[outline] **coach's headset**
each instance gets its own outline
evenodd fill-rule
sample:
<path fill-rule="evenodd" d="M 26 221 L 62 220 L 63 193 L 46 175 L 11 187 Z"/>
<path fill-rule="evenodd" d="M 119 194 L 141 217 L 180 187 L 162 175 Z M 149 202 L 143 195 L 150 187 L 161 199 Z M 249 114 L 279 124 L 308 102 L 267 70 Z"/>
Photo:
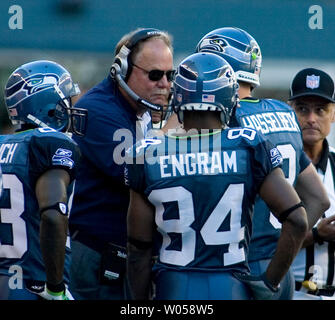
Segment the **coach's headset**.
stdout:
<path fill-rule="evenodd" d="M 129 96 L 138 103 L 154 111 L 163 111 L 163 106 L 156 104 L 151 103 L 148 101 L 141 98 L 128 86 L 126 82 L 131 74 L 132 68 L 132 63 L 130 60 L 130 54 L 133 49 L 138 43 L 138 42 L 149 38 L 155 36 L 162 34 L 161 30 L 151 28 L 147 28 L 138 31 L 128 40 L 127 45 L 123 45 L 118 53 L 115 57 L 114 61 L 111 67 L 110 72 L 111 77 L 116 80 L 120 87 L 124 89 Z"/>

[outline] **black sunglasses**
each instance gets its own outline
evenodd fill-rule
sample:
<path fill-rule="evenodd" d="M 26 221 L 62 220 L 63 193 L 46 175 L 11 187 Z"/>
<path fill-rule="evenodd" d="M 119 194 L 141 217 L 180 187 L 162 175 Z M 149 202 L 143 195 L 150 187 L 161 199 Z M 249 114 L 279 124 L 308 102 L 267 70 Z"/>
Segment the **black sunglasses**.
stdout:
<path fill-rule="evenodd" d="M 158 81 L 162 79 L 165 73 L 166 76 L 168 81 L 170 82 L 174 80 L 176 71 L 174 70 L 163 71 L 161 70 L 156 69 L 149 71 L 146 70 L 133 63 L 133 67 L 134 66 L 147 73 L 148 74 L 148 78 L 152 81 Z"/>

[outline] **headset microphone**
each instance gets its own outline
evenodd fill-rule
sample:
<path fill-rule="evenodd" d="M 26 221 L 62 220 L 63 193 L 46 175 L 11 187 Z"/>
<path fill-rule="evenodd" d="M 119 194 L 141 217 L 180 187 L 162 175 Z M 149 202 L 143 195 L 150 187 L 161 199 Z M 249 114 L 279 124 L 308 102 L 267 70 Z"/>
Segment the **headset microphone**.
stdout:
<path fill-rule="evenodd" d="M 144 106 L 154 111 L 162 111 L 163 107 L 159 105 L 150 103 L 150 102 L 139 97 L 127 84 L 123 79 L 121 75 L 121 71 L 120 67 L 118 63 L 114 63 L 111 68 L 110 73 L 112 78 L 113 78 L 117 81 L 121 88 L 123 88 L 130 97 L 135 101 L 143 106 Z"/>

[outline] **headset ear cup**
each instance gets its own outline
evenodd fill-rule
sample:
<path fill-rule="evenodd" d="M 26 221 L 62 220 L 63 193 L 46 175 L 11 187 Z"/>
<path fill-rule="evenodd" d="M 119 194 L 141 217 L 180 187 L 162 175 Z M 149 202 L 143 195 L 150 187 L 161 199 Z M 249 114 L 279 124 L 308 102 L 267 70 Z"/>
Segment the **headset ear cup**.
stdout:
<path fill-rule="evenodd" d="M 110 74 L 112 78 L 112 79 L 116 79 L 116 75 L 120 74 L 121 72 L 121 71 L 120 67 L 118 63 L 114 62 L 111 67 L 110 70 Z"/>
<path fill-rule="evenodd" d="M 125 80 L 128 73 L 128 58 L 130 51 L 125 45 L 123 45 L 120 50 L 119 52 L 114 59 L 113 65 L 118 65 L 120 70 L 119 73 L 124 80 Z"/>
<path fill-rule="evenodd" d="M 119 63 L 121 70 L 121 75 L 124 81 L 127 82 L 132 71 L 132 68 L 131 53 L 134 49 L 135 46 L 141 41 L 154 36 L 162 34 L 162 31 L 161 31 L 157 29 L 150 28 L 146 28 L 140 30 L 134 34 L 132 36 L 129 40 L 127 44 L 122 46 L 119 53 L 115 59 L 115 62 Z"/>
<path fill-rule="evenodd" d="M 119 64 L 120 70 L 120 74 L 123 79 L 125 79 L 127 72 L 128 68 L 128 64 L 127 59 L 122 58 L 117 56 L 115 59 L 115 62 L 118 66 Z"/>

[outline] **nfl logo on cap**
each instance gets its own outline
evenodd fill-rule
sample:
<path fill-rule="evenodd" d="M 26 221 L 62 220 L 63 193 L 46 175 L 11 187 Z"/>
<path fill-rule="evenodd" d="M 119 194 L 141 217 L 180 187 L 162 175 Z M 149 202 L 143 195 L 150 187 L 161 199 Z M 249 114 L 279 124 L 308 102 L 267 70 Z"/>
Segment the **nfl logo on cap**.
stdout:
<path fill-rule="evenodd" d="M 315 76 L 314 74 L 312 75 L 307 75 L 306 78 L 306 87 L 312 89 L 318 88 L 320 83 L 320 76 Z"/>
<path fill-rule="evenodd" d="M 291 84 L 290 91 L 290 95 L 289 100 L 291 101 L 303 97 L 313 96 L 317 96 L 325 99 L 331 102 L 335 103 L 334 88 L 334 82 L 330 75 L 323 71 L 318 69 L 312 68 L 305 68 L 297 73 L 294 78 Z"/>

